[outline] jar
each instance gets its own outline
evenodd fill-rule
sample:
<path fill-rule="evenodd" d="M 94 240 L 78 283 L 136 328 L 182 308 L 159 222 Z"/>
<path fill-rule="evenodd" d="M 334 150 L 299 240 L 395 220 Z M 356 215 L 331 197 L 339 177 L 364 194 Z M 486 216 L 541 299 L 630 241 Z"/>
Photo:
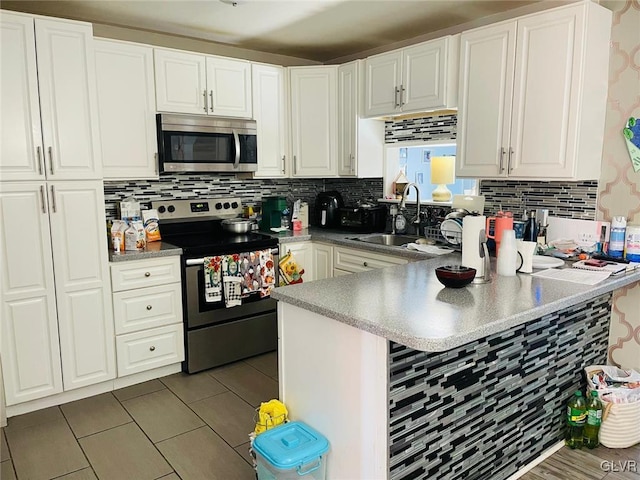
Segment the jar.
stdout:
<path fill-rule="evenodd" d="M 612 218 L 608 254 L 613 257 L 621 258 L 623 257 L 625 242 L 626 218 L 621 216 L 616 216 Z"/>
<path fill-rule="evenodd" d="M 625 258 L 632 262 L 640 262 L 640 225 L 633 225 L 631 224 L 626 227 L 625 238 Z"/>

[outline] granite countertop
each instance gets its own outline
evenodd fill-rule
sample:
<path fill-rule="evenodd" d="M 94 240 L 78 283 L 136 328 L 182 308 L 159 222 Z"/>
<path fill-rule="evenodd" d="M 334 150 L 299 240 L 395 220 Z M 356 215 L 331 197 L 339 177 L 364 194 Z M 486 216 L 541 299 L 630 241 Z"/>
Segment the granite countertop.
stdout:
<path fill-rule="evenodd" d="M 406 258 L 413 261 L 418 260 L 422 260 L 437 257 L 437 255 L 407 249 L 406 247 L 388 246 L 364 242 L 357 240 L 353 240 L 353 238 L 364 237 L 371 235 L 380 235 L 383 233 L 367 233 L 349 232 L 342 230 L 331 230 L 312 226 L 297 232 L 289 231 L 277 233 L 267 232 L 260 233 L 267 233 L 278 239 L 280 244 L 285 244 L 295 242 L 311 241 L 343 246 L 387 255 L 391 255 Z"/>
<path fill-rule="evenodd" d="M 182 255 L 182 249 L 166 242 L 161 241 L 159 242 L 153 242 L 147 243 L 146 248 L 141 251 L 131 251 L 133 250 L 117 252 L 109 251 L 109 262 L 118 262 L 162 257 L 174 255 Z"/>
<path fill-rule="evenodd" d="M 491 334 L 497 333 L 550 313 L 566 308 L 633 283 L 640 281 L 640 270 L 611 277 L 597 285 L 591 286 L 521 274 L 514 277 L 496 276 L 494 262 L 492 282 L 484 285 L 470 285 L 461 289 L 445 288 L 436 278 L 434 269 L 438 266 L 460 263 L 460 253 L 398 266 L 277 288 L 272 291 L 273 298 L 314 312 L 421 351 L 445 351 Z"/>

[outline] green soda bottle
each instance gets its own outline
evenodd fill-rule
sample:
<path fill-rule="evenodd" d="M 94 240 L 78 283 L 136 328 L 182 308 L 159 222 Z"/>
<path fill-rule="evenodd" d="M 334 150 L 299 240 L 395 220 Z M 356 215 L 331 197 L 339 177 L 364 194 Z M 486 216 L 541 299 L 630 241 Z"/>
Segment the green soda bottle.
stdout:
<path fill-rule="evenodd" d="M 587 419 L 584 427 L 583 442 L 585 446 L 591 449 L 595 448 L 599 445 L 598 436 L 601 423 L 603 407 L 602 408 L 602 403 L 598 397 L 597 391 L 593 390 L 586 406 L 587 414 Z"/>
<path fill-rule="evenodd" d="M 583 441 L 583 431 L 586 420 L 586 404 L 581 391 L 576 391 L 569 401 L 567 407 L 567 433 L 565 443 L 568 447 L 573 449 L 577 448 L 581 448 Z"/>

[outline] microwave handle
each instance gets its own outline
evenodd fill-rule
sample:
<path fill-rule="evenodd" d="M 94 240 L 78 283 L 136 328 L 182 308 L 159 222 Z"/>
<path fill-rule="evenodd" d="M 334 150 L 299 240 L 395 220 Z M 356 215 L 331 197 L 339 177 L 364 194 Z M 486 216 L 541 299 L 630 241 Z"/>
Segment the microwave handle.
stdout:
<path fill-rule="evenodd" d="M 235 147 L 235 156 L 234 169 L 237 169 L 239 165 L 240 159 L 240 145 L 239 136 L 235 129 L 232 132 L 234 137 Z"/>

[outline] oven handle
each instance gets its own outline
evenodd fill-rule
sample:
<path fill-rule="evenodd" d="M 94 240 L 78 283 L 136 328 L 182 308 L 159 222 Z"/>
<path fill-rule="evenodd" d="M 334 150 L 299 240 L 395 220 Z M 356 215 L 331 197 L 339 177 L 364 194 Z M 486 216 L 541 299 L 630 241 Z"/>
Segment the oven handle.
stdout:
<path fill-rule="evenodd" d="M 239 136 L 236 130 L 232 128 L 233 137 L 234 135 L 235 151 L 235 160 L 233 168 L 236 169 L 238 168 L 240 160 L 240 145 Z"/>
<path fill-rule="evenodd" d="M 200 266 L 204 265 L 204 257 L 202 258 L 189 259 L 185 260 L 186 266 Z M 271 251 L 272 255 L 276 256 L 279 254 L 279 250 L 276 248 L 272 248 Z"/>

